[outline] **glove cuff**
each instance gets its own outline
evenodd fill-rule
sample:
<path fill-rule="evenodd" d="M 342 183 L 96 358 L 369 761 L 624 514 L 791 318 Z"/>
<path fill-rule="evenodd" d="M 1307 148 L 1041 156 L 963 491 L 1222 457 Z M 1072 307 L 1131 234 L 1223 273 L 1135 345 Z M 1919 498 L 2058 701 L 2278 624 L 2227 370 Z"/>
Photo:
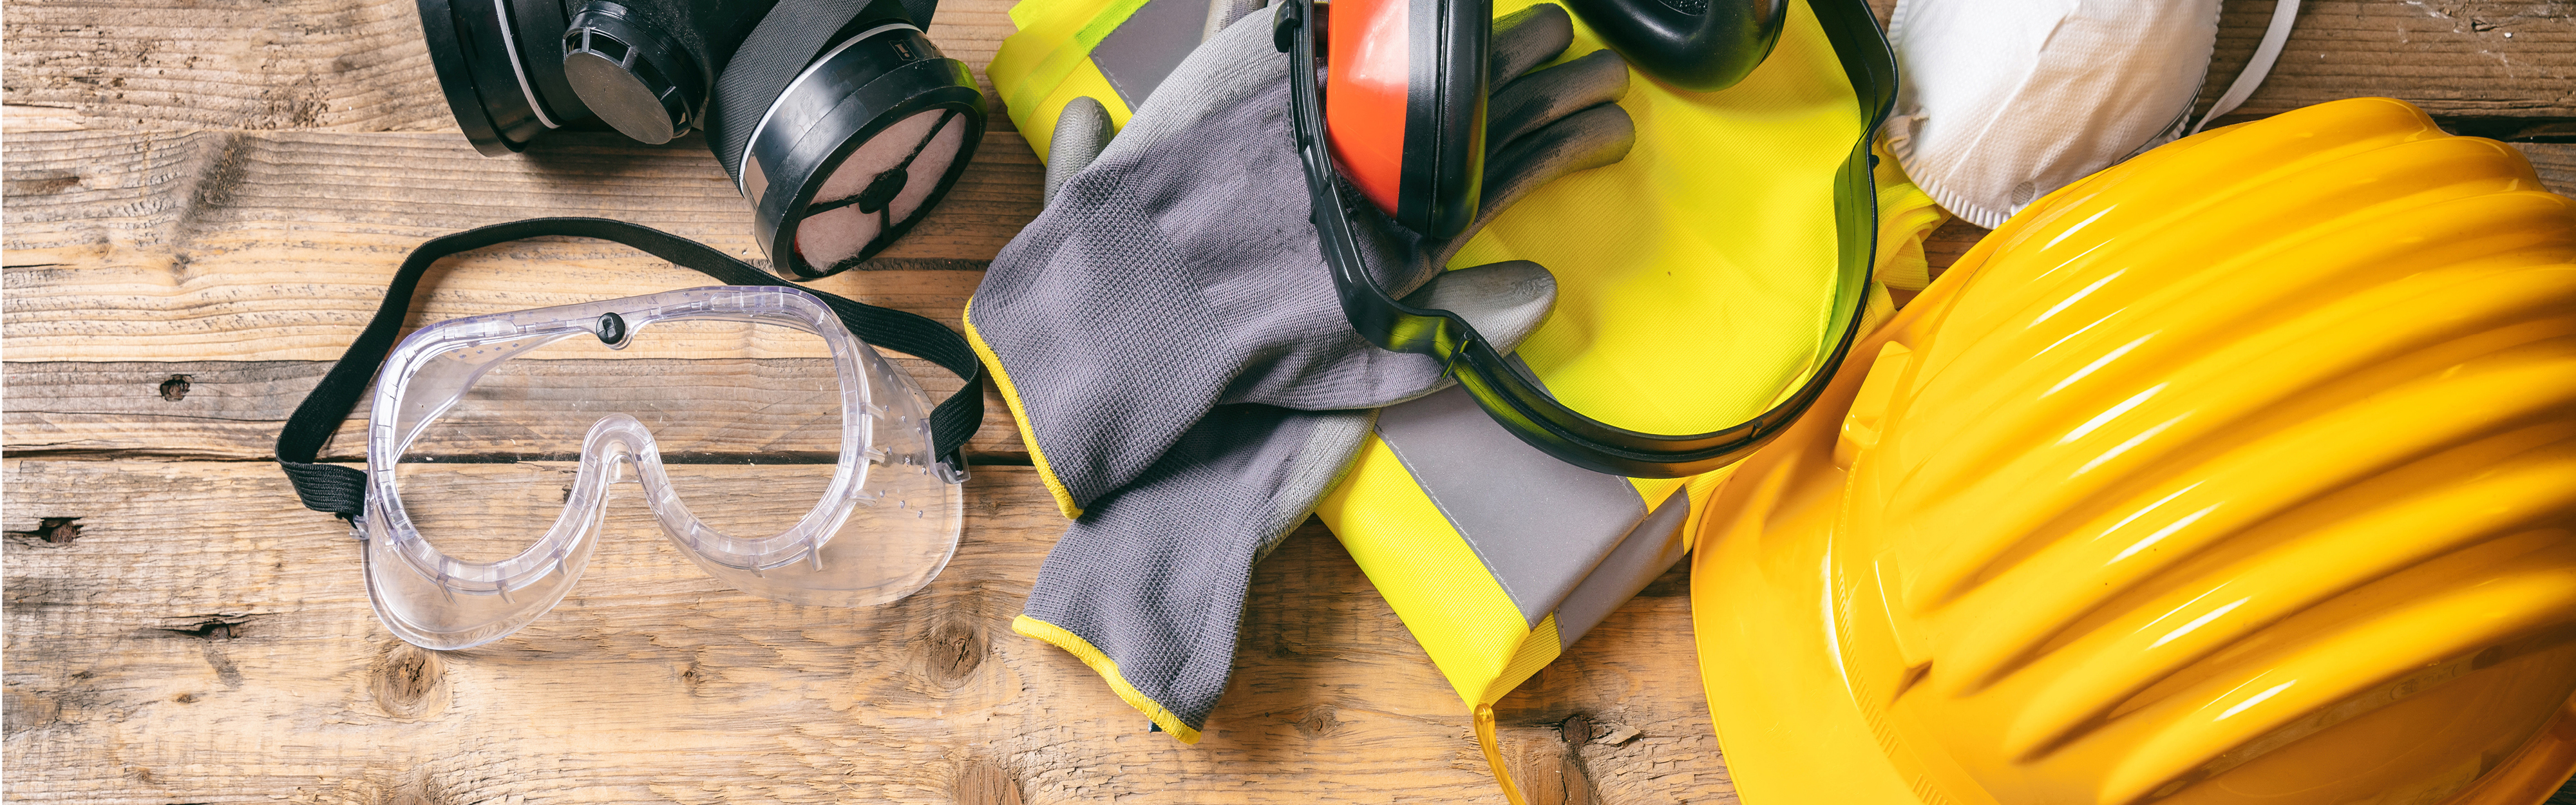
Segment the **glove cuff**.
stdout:
<path fill-rule="evenodd" d="M 1015 617 L 1012 625 L 1014 632 L 1051 644 L 1072 654 L 1101 676 L 1124 701 L 1148 717 L 1153 723 L 1185 744 L 1196 744 L 1201 736 L 1200 731 L 1185 724 L 1165 706 L 1148 696 L 1124 678 L 1116 662 L 1088 641 L 1057 625 L 1025 615 Z"/>
<path fill-rule="evenodd" d="M 1052 468 L 1030 423 L 1034 421 L 1027 411 L 1010 374 L 999 357 L 979 332 L 973 321 L 971 297 L 965 312 L 961 317 L 964 334 L 973 350 L 988 370 L 1006 404 L 1021 438 L 1044 485 L 1066 519 L 1078 519 L 1084 511 Z"/>

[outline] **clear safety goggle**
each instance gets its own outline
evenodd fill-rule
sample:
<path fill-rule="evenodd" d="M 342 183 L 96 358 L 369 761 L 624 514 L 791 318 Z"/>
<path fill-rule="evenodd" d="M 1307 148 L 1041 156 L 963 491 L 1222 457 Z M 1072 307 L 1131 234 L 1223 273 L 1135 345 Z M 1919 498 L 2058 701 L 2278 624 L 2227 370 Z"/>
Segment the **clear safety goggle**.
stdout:
<path fill-rule="evenodd" d="M 756 595 L 797 603 L 860 607 L 898 599 L 928 584 L 953 554 L 963 513 L 960 480 L 935 454 L 930 399 L 908 374 L 891 365 L 812 293 L 788 287 L 719 286 L 439 322 L 408 335 L 385 359 L 371 399 L 363 516 L 357 520 L 371 602 L 384 623 L 404 640 L 439 650 L 473 646 L 508 635 L 554 607 L 577 583 L 606 533 L 649 514 L 680 553 L 722 582 Z"/>

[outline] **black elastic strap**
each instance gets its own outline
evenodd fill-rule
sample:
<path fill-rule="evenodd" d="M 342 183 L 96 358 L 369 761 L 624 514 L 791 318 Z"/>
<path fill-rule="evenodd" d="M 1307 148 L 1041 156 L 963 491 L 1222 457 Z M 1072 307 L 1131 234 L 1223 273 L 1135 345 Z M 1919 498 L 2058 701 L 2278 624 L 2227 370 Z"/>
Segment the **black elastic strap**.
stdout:
<path fill-rule="evenodd" d="M 322 446 L 348 417 L 398 338 L 411 299 L 428 267 L 443 257 L 492 245 L 539 236 L 576 236 L 621 243 L 707 275 L 727 285 L 799 287 L 707 246 L 651 228 L 608 219 L 567 217 L 530 219 L 478 228 L 433 239 L 414 249 L 387 288 L 382 304 L 362 333 L 289 418 L 277 441 L 276 456 L 305 507 L 348 519 L 363 513 L 366 474 L 345 466 L 314 463 Z M 930 413 L 933 451 L 955 478 L 966 473 L 962 448 L 982 424 L 981 364 L 964 338 L 934 320 L 913 313 L 875 306 L 804 288 L 831 308 L 852 333 L 867 343 L 900 351 L 931 361 L 964 379 L 964 385 Z"/>

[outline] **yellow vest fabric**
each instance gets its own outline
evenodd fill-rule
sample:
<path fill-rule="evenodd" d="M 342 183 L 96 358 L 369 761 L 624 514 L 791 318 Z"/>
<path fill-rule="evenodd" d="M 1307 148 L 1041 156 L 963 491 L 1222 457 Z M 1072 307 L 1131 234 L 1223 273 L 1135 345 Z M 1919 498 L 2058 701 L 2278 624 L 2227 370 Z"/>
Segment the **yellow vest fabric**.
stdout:
<path fill-rule="evenodd" d="M 1713 94 L 1675 90 L 1636 72 L 1623 106 L 1638 126 L 1638 143 L 1622 163 L 1566 176 L 1519 202 L 1462 249 L 1452 268 L 1522 258 L 1549 267 L 1560 294 L 1551 319 L 1516 352 L 1551 392 L 1578 410 L 1616 426 L 1652 432 L 1697 433 L 1732 425 L 1771 406 L 1813 372 L 1833 345 L 1839 244 L 1834 179 L 1861 135 L 1862 113 L 1831 43 L 1805 1 L 1793 3 L 1781 42 L 1760 68 L 1737 86 Z M 1532 621 L 1470 539 L 1460 533 L 1387 441 L 1372 437 L 1342 482 L 1316 509 L 1478 719 L 1492 761 L 1490 706 L 1559 655 L 1579 634 L 1560 633 L 1555 613 Z M 1006 39 L 988 71 L 1019 129 L 1043 158 L 1056 116 L 1074 97 L 1094 97 L 1123 125 L 1131 112 L 1091 60 L 1089 52 L 1146 0 L 1025 0 L 1010 12 L 1022 32 Z M 1893 312 L 1883 282 L 1918 290 L 1928 281 L 1920 240 L 1947 218 L 1884 157 L 1876 167 L 1879 240 L 1863 333 Z M 1642 520 L 1680 521 L 1676 532 L 1644 536 L 1680 547 L 1693 543 L 1698 510 L 1729 473 L 1725 469 L 1683 479 L 1629 479 Z M 1569 59 L 1604 47 L 1578 19 Z M 1634 579 L 1606 581 L 1632 591 L 1671 565 L 1667 560 Z M 1497 17 L 1540 0 L 1498 0 Z M 1653 514 L 1675 504 L 1691 511 Z"/>
<path fill-rule="evenodd" d="M 1090 97 L 1102 103 L 1114 125 L 1122 128 L 1134 112 L 1090 58 L 1092 49 L 1145 4 L 1148 0 L 1022 0 L 1007 12 L 1019 32 L 1005 39 L 986 70 L 1011 120 L 1041 160 L 1048 156 L 1054 125 L 1066 104 L 1076 97 Z"/>
<path fill-rule="evenodd" d="M 1831 46 L 1805 3 L 1797 3 L 1776 51 L 1738 86 L 1712 94 L 1679 91 L 1637 74 L 1624 106 L 1639 125 L 1639 144 L 1622 163 L 1562 178 L 1519 203 L 1462 250 L 1453 267 L 1524 258 L 1547 266 L 1558 278 L 1560 297 L 1551 319 L 1517 351 L 1553 393 L 1577 409 L 1617 426 L 1657 432 L 1702 432 L 1733 424 L 1764 409 L 1803 380 L 1822 357 L 1835 298 L 1836 226 L 1831 182 L 1859 134 L 1860 113 Z M 1410 628 L 1465 702 L 1485 705 L 1498 700 L 1559 653 L 1552 622 L 1531 627 L 1385 442 L 1372 439 L 1341 486 L 1318 506 L 1319 513 Z M 1880 276 L 1923 277 L 1919 238 L 1941 222 L 1937 209 L 1882 158 Z M 1723 470 L 1687 479 L 1631 479 L 1651 511 L 1679 489 L 1697 506 L 1726 474 Z M 1578 22 L 1574 56 L 1602 47 Z M 1885 317 L 1884 292 L 1873 292 L 1873 316 Z M 1530 0 L 1506 0 L 1498 14 L 1528 6 Z"/>

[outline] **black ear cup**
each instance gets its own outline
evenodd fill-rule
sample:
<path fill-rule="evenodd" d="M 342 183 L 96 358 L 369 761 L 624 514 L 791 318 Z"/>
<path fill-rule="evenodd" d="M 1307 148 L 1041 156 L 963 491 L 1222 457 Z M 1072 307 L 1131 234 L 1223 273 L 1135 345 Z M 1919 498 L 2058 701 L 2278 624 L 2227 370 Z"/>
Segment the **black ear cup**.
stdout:
<path fill-rule="evenodd" d="M 592 114 L 565 78 L 561 40 L 569 21 L 561 0 L 418 0 L 425 38 L 446 99 L 461 128 L 479 152 L 491 157 L 517 152 L 546 131 L 591 120 Z"/>
<path fill-rule="evenodd" d="M 843 271 L 873 256 L 911 228 L 955 184 L 980 141 L 985 126 L 985 100 L 964 63 L 945 57 L 918 27 L 905 4 L 896 0 L 785 0 L 750 37 L 720 80 L 709 112 L 709 142 L 755 212 L 755 231 L 777 274 L 793 279 L 812 279 Z"/>
<path fill-rule="evenodd" d="M 1652 77 L 1686 90 L 1713 91 L 1733 86 L 1768 57 L 1784 26 L 1788 0 L 1564 0 L 1565 4 L 1614 51 Z"/>
<path fill-rule="evenodd" d="M 1452 237 L 1463 231 L 1475 218 L 1481 186 L 1488 52 L 1492 20 L 1490 0 L 1411 0 L 1407 10 L 1408 53 L 1411 65 L 1406 104 L 1401 188 L 1396 217 L 1401 224 L 1434 237 Z"/>

